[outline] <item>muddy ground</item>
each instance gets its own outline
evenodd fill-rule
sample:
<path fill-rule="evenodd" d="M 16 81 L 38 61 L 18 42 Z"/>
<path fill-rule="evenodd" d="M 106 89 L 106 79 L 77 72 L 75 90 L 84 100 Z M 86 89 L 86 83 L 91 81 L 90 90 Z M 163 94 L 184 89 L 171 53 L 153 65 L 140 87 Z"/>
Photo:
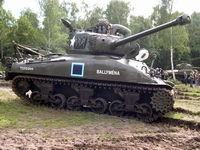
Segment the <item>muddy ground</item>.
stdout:
<path fill-rule="evenodd" d="M 143 123 L 138 121 L 134 121 L 135 125 L 134 127 L 132 119 L 126 118 L 118 118 L 123 120 L 123 126 L 106 126 L 106 122 L 98 123 L 93 122 L 93 124 L 74 127 L 55 129 L 39 128 L 33 128 L 27 131 L 24 129 L 6 129 L 0 130 L 0 150 L 61 150 L 70 149 L 68 150 L 77 149 L 92 150 L 96 149 L 109 150 L 153 150 L 200 150 L 200 123 L 198 122 L 188 121 L 176 119 L 162 118 L 156 122 L 150 123 Z M 178 108 L 173 110 L 173 111 L 185 113 L 186 115 L 192 113 L 188 111 L 183 109 Z"/>
<path fill-rule="evenodd" d="M 137 131 L 129 127 L 129 119 L 124 119 L 126 125 L 122 127 L 114 127 L 110 126 L 104 127 L 99 125 L 97 131 L 96 128 L 79 127 L 56 129 L 51 130 L 43 129 L 31 129 L 28 133 L 21 131 L 17 129 L 5 129 L 0 131 L 0 149 L 5 150 L 17 149 L 24 150 L 54 150 L 77 149 L 86 149 L 90 150 L 97 149 L 113 149 L 128 150 L 132 149 L 145 150 L 163 150 L 167 149 L 174 150 L 200 150 L 200 135 L 199 128 L 191 129 L 189 125 L 188 128 L 180 127 L 180 122 L 176 120 L 176 125 L 175 123 L 169 124 L 174 120 L 164 120 L 162 123 L 161 121 L 151 124 L 142 124 L 144 131 Z M 194 124 L 190 126 L 196 126 Z M 97 125 L 94 123 L 95 127 Z M 181 124 L 184 125 L 184 123 Z"/>
<path fill-rule="evenodd" d="M 81 130 L 72 131 L 67 129 L 51 130 L 51 138 L 46 138 L 41 135 L 42 129 L 33 129 L 32 133 L 28 133 L 22 134 L 15 130 L 7 130 L 1 131 L 0 140 L 1 149 L 34 149 L 58 150 L 71 149 L 139 149 L 144 150 L 159 149 L 164 149 L 179 150 L 184 149 L 191 150 L 200 149 L 200 141 L 199 132 L 188 130 L 179 129 L 175 132 L 171 132 L 167 131 L 165 132 L 149 133 L 146 135 L 134 135 L 134 133 L 130 133 L 129 129 L 115 129 L 111 127 L 108 127 L 106 132 L 105 130 L 101 131 L 88 130 L 84 132 L 80 129 Z M 102 133 L 113 134 L 118 135 L 119 137 L 103 141 L 99 138 Z M 127 135 L 127 137 L 120 137 L 119 131 Z M 71 137 L 68 139 L 64 139 L 65 136 Z"/>

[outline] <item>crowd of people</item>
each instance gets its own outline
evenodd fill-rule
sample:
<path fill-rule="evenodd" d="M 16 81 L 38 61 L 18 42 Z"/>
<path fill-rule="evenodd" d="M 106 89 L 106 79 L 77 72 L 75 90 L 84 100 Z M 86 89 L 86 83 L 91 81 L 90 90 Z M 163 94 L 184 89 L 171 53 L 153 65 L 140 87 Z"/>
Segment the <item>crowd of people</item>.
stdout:
<path fill-rule="evenodd" d="M 187 72 L 184 72 L 184 82 L 186 86 L 189 82 L 190 86 L 190 88 L 191 86 L 192 88 L 194 83 L 195 87 L 199 87 L 199 74 L 198 70 L 193 70 L 195 71 L 191 71 L 190 74 L 187 74 Z"/>

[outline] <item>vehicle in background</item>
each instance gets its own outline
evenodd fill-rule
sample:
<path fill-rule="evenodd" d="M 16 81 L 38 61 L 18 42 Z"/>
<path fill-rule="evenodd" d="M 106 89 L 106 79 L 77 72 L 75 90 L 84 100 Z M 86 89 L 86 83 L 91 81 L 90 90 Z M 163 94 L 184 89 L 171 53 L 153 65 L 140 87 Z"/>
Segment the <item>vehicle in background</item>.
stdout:
<path fill-rule="evenodd" d="M 177 67 L 174 69 L 174 71 L 176 79 L 177 80 L 178 80 L 182 82 L 184 81 L 184 72 L 186 72 L 188 74 L 188 78 L 191 71 L 199 70 L 197 71 L 200 71 L 200 67 L 194 67 L 190 64 L 186 63 L 181 63 L 175 66 Z M 172 70 L 166 70 L 167 74 L 168 72 L 168 77 L 172 77 L 173 76 L 172 74 Z"/>

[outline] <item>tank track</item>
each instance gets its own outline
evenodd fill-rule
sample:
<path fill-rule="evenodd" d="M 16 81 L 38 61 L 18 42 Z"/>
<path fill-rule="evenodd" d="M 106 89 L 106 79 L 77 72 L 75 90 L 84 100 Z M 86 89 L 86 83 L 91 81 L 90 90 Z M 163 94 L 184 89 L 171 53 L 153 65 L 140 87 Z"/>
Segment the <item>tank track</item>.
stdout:
<path fill-rule="evenodd" d="M 12 89 L 16 95 L 24 101 L 29 104 L 40 105 L 39 100 L 37 104 L 31 100 L 40 97 L 37 92 L 35 93 L 33 92 L 31 96 L 26 94 L 31 89 L 29 82 L 40 84 L 41 88 L 43 83 L 47 84 L 58 85 L 70 85 L 76 89 L 76 85 L 87 88 L 86 92 L 91 93 L 91 90 L 98 88 L 107 89 L 111 89 L 120 95 L 125 99 L 123 103 L 121 101 L 117 100 L 111 103 L 107 103 L 100 98 L 94 99 L 97 103 L 94 108 L 92 108 L 93 111 L 99 113 L 105 113 L 105 110 L 99 109 L 99 105 L 103 105 L 107 110 L 107 105 L 109 105 L 109 112 L 113 115 L 119 116 L 123 116 L 123 113 L 127 110 L 134 109 L 134 114 L 136 111 L 137 116 L 136 118 L 142 121 L 147 122 L 151 122 L 156 120 L 166 113 L 170 111 L 173 107 L 174 102 L 173 97 L 170 90 L 163 87 L 142 85 L 133 85 L 121 83 L 115 83 L 95 81 L 83 80 L 77 80 L 66 78 L 68 79 L 62 79 L 46 77 L 30 76 L 22 75 L 18 75 L 13 79 L 12 84 Z M 58 105 L 60 106 L 54 108 L 63 108 L 67 104 L 71 107 L 67 107 L 73 110 L 78 110 L 79 106 L 75 106 L 74 103 L 78 96 L 71 96 L 67 101 L 65 96 L 61 94 L 57 93 L 56 95 L 50 96 L 52 100 L 56 102 L 58 98 L 64 101 Z M 148 98 L 148 102 L 140 104 L 135 102 L 134 105 L 128 105 L 128 103 L 133 104 L 132 99 L 123 95 L 128 93 L 128 97 L 132 97 L 136 101 L 141 101 L 136 99 L 138 93 L 148 93 L 152 97 Z M 43 93 L 47 93 L 42 95 L 44 99 L 48 97 L 48 87 L 47 85 Z M 136 95 L 132 94 L 136 91 Z M 73 101 L 73 105 L 69 104 Z M 54 107 L 56 105 L 53 101 Z M 52 90 L 50 85 L 50 91 Z M 87 102 L 87 98 L 82 101 L 86 100 Z M 114 113 L 116 109 L 116 114 Z M 47 91 L 46 88 L 47 87 Z"/>

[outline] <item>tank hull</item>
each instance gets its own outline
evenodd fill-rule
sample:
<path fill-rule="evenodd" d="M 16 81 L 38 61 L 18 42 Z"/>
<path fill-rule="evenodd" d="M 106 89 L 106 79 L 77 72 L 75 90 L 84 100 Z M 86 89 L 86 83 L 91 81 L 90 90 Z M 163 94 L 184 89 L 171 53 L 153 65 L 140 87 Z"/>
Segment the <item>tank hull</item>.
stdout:
<path fill-rule="evenodd" d="M 12 79 L 15 74 L 21 74 L 32 75 L 45 76 L 63 78 L 73 78 L 93 80 L 99 80 L 115 82 L 133 83 L 144 84 L 153 84 L 155 85 L 160 84 L 164 86 L 169 86 L 160 80 L 160 83 L 150 76 L 142 71 L 141 72 L 141 68 L 144 67 L 143 63 L 138 61 L 132 60 L 118 59 L 111 59 L 107 56 L 84 55 L 78 58 L 76 54 L 66 54 L 66 55 L 44 59 L 31 61 L 25 60 L 22 62 L 17 63 L 13 63 L 10 71 L 8 72 L 7 79 Z"/>
<path fill-rule="evenodd" d="M 156 77 L 152 77 L 146 72 L 142 70 L 143 67 L 147 67 L 144 63 L 133 60 L 111 58 L 108 56 L 83 55 L 81 58 L 74 54 L 68 54 L 60 56 L 53 55 L 53 56 L 40 59 L 30 60 L 26 60 L 17 63 L 13 63 L 7 72 L 6 79 L 9 80 L 13 80 L 12 85 L 13 90 L 22 100 L 35 105 L 50 105 L 55 108 L 67 108 L 70 110 L 79 110 L 84 107 L 91 108 L 92 111 L 96 113 L 104 113 L 108 111 L 111 115 L 121 116 L 125 113 L 135 114 L 137 118 L 143 121 L 148 122 L 154 121 L 172 109 L 174 101 L 172 93 L 173 87 Z"/>

